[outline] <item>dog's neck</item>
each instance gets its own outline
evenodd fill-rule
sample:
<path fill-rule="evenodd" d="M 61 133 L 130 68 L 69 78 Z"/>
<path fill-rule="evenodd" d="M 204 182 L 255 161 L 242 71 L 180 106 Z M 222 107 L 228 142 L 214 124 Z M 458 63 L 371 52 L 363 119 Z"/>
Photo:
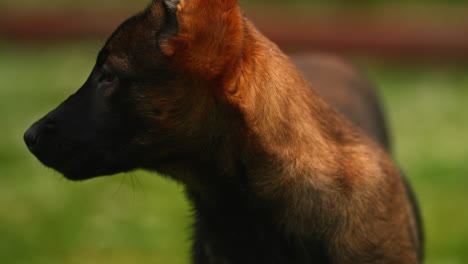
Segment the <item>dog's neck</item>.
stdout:
<path fill-rule="evenodd" d="M 195 174 L 185 178 L 196 179 L 198 184 L 192 183 L 186 185 L 199 187 L 198 192 L 194 187 L 191 191 L 199 193 L 199 203 L 228 200 L 235 196 L 237 203 L 245 203 L 249 206 L 282 207 L 284 215 L 291 208 L 289 204 L 284 204 L 284 200 L 290 202 L 292 198 L 300 200 L 300 192 L 305 191 L 317 190 L 317 195 L 322 191 L 337 191 L 348 193 L 352 183 L 339 163 L 344 161 L 342 152 L 354 147 L 361 138 L 358 132 L 315 93 L 308 83 L 277 46 L 261 35 L 249 21 L 245 20 L 245 30 L 243 55 L 236 74 L 232 74 L 232 80 L 227 85 L 227 103 L 233 106 L 225 118 L 224 131 L 218 131 L 217 137 L 219 143 L 212 149 L 208 149 L 200 154 L 196 162 L 184 167 L 188 175 L 191 171 Z M 327 190 L 330 181 L 337 181 L 337 190 Z M 236 190 L 235 193 L 216 192 L 229 189 Z M 246 190 L 249 196 L 243 196 L 242 190 Z M 303 186 L 304 190 L 299 189 L 293 186 Z M 274 208 L 278 212 L 282 208 Z"/>
<path fill-rule="evenodd" d="M 200 202 L 218 200 L 222 200 L 225 193 L 217 193 L 216 190 L 225 190 L 229 188 L 237 190 L 249 189 L 248 193 L 255 194 L 253 198 L 275 203 L 284 198 L 293 186 L 305 186 L 308 190 L 327 191 L 337 191 L 347 195 L 357 180 L 352 174 L 358 170 L 365 176 L 367 171 L 359 166 L 351 171 L 344 168 L 346 162 L 359 165 L 360 161 L 353 160 L 345 152 L 361 153 L 367 163 L 364 167 L 373 169 L 369 148 L 374 147 L 366 137 L 320 98 L 290 61 L 288 57 L 281 52 L 278 47 L 267 39 L 246 19 L 245 23 L 244 50 L 236 73 L 230 74 L 232 79 L 226 85 L 225 103 L 232 106 L 224 109 L 223 124 L 218 124 L 210 137 L 215 143 L 206 142 L 206 148 L 173 164 L 168 164 L 162 171 L 185 183 L 192 193 L 198 192 Z"/>
<path fill-rule="evenodd" d="M 287 56 L 282 53 L 276 45 L 272 43 L 256 30 L 250 22 L 246 21 L 245 47 L 249 49 L 245 54 L 236 79 L 232 83 L 236 84 L 235 93 L 228 95 L 229 99 L 239 112 L 242 119 L 236 124 L 237 128 L 234 132 L 242 131 L 244 139 L 241 143 L 244 147 L 243 159 L 248 171 L 253 174 L 270 176 L 274 171 L 282 179 L 286 174 L 290 177 L 302 177 L 306 175 L 317 177 L 331 177 L 335 175 L 345 173 L 335 171 L 340 167 L 339 160 L 345 151 L 364 151 L 373 145 L 364 134 L 339 114 L 320 97 L 291 62 Z"/>

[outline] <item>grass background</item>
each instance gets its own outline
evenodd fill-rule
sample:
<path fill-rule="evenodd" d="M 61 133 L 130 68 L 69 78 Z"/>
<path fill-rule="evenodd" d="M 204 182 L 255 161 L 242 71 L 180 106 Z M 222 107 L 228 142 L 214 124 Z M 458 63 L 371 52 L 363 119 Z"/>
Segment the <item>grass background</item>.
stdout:
<path fill-rule="evenodd" d="M 55 45 L 15 46 L 0 39 L 0 262 L 9 264 L 108 263 L 153 263 L 170 264 L 189 263 L 190 227 L 190 210 L 180 186 L 153 173 L 141 172 L 102 178 L 80 183 L 69 182 L 53 171 L 45 168 L 28 152 L 22 140 L 23 133 L 31 124 L 76 90 L 88 76 L 101 43 L 95 42 Z M 441 65 L 402 64 L 359 60 L 359 64 L 378 85 L 390 119 L 396 158 L 412 182 L 422 207 L 426 230 L 428 264 L 459 264 L 468 263 L 468 163 L 468 64 L 455 66 Z M 20 8 L 53 7 L 58 9 L 75 5 L 90 5 L 91 1 L 64 1 L 49 0 L 41 2 L 27 0 L 23 1 L 2 1 L 0 7 Z M 358 1 L 366 5 L 377 5 L 383 1 Z M 122 6 L 129 1 L 110 1 Z M 422 3 L 422 0 L 412 0 L 405 3 Z M 450 3 L 466 4 L 464 0 L 454 1 Z M 346 1 L 328 1 L 337 5 Z M 138 0 L 142 5 L 148 1 Z M 324 1 L 310 1 L 318 4 Z"/>

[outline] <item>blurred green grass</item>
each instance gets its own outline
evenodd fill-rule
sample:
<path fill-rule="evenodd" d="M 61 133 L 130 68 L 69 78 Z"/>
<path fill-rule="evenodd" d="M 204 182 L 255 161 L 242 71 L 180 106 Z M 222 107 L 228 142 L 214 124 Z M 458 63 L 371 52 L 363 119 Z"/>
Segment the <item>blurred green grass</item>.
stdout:
<path fill-rule="evenodd" d="M 191 213 L 180 186 L 153 173 L 142 172 L 101 178 L 80 183 L 69 182 L 53 171 L 45 168 L 28 152 L 22 141 L 23 132 L 35 121 L 77 89 L 85 80 L 94 62 L 100 43 L 79 43 L 71 45 L 13 46 L 0 41 L 0 258 L 2 263 L 54 264 L 63 263 L 159 263 L 170 264 L 189 263 L 190 227 Z M 422 206 L 427 238 L 427 264 L 457 264 L 468 263 L 468 212 L 466 205 L 468 198 L 468 106 L 468 67 L 407 65 L 364 62 L 360 64 L 378 84 L 391 122 L 397 159 L 412 182 Z"/>

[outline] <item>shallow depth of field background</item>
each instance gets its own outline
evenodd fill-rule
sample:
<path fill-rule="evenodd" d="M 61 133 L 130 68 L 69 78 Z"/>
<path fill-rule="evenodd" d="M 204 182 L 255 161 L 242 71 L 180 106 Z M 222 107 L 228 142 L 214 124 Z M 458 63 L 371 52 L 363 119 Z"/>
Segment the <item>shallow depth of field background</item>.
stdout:
<path fill-rule="evenodd" d="M 78 183 L 66 181 L 57 173 L 42 166 L 27 150 L 22 139 L 23 132 L 33 123 L 78 89 L 87 77 L 105 37 L 85 40 L 42 42 L 9 40 L 0 34 L 0 262 L 5 264 L 112 263 L 118 264 L 139 263 L 176 264 L 189 263 L 190 231 L 191 215 L 189 206 L 184 197 L 182 187 L 156 174 L 141 171 Z M 449 60 L 395 59 L 363 54 L 349 56 L 377 85 L 387 112 L 394 143 L 395 158 L 410 179 L 421 205 L 426 233 L 426 264 L 464 264 L 468 261 L 468 61 L 453 59 Z M 26 0 L 22 1 L 2 0 L 0 9 L 18 12 L 29 10 L 40 13 L 44 10 L 90 9 L 97 1 L 100 9 L 115 8 L 134 10 L 142 9 L 146 4 L 145 0 L 131 1 L 120 0 L 80 1 L 48 0 L 38 1 Z M 380 5 L 386 1 L 327 1 L 283 1 L 261 0 L 257 6 L 275 4 L 280 11 L 285 2 L 300 7 L 303 13 L 306 8 L 338 9 L 342 10 L 368 8 L 370 11 L 388 7 Z M 437 8 L 458 10 L 468 7 L 468 1 L 417 0 L 407 1 L 393 1 L 392 9 L 401 2 L 413 8 Z"/>

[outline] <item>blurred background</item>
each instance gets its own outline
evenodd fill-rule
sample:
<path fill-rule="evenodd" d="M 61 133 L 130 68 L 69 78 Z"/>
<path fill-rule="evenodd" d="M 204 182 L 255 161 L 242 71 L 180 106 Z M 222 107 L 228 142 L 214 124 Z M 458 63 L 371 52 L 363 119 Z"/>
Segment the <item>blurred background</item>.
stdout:
<path fill-rule="evenodd" d="M 22 139 L 23 132 L 35 121 L 56 106 L 82 85 L 91 70 L 97 53 L 110 32 L 123 20 L 146 6 L 148 0 L 41 0 L 1 0 L 0 5 L 0 262 L 9 264 L 108 263 L 153 263 L 176 264 L 189 263 L 191 213 L 180 186 L 153 173 L 141 172 L 102 178 L 80 183 L 69 182 L 53 171 L 45 168 L 27 151 Z M 387 112 L 394 143 L 394 156 L 410 179 L 422 207 L 426 233 L 426 264 L 468 264 L 468 15 L 468 0 L 394 0 L 353 0 L 256 0 L 255 4 L 250 1 L 241 1 L 246 14 L 271 38 L 290 54 L 303 54 L 311 52 L 329 52 L 338 54 L 354 62 L 376 83 Z"/>

